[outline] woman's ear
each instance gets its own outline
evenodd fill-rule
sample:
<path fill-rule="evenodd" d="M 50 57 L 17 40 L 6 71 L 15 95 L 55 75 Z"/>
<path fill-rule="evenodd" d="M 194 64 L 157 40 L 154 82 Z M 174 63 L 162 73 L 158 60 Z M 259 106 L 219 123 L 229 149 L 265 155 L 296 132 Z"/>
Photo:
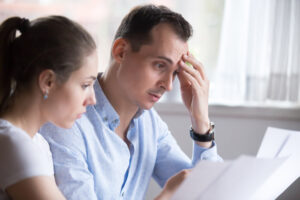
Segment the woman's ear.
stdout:
<path fill-rule="evenodd" d="M 50 91 L 54 86 L 54 84 L 56 80 L 56 76 L 53 70 L 47 69 L 43 71 L 42 71 L 39 76 L 38 80 L 39 88 L 40 88 L 43 95 L 48 95 Z"/>
<path fill-rule="evenodd" d="M 117 38 L 114 42 L 112 48 L 112 56 L 117 63 L 121 63 L 125 53 L 127 52 L 130 47 L 129 43 L 126 39 L 122 38 Z"/>

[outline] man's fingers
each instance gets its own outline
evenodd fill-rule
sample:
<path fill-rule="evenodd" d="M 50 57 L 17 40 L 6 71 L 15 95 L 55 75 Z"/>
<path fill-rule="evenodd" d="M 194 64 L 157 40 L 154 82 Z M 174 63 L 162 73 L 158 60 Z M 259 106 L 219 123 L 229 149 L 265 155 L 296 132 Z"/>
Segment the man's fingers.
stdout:
<path fill-rule="evenodd" d="M 206 76 L 204 70 L 204 68 L 201 62 L 200 62 L 195 58 L 194 57 L 192 54 L 187 54 L 189 55 L 183 55 L 183 61 L 186 62 L 190 63 L 196 71 L 197 70 L 200 74 L 202 79 L 205 80 L 206 80 Z"/>
<path fill-rule="evenodd" d="M 197 80 L 198 84 L 202 85 L 204 84 L 204 80 L 201 76 L 201 73 L 194 68 L 187 65 L 182 61 L 180 61 L 181 71 L 179 73 L 183 72 L 187 72 L 188 73 L 192 76 Z"/>
<path fill-rule="evenodd" d="M 185 71 L 180 72 L 184 74 L 183 75 L 188 81 L 192 87 L 192 90 L 195 92 L 199 92 L 200 88 L 200 86 L 197 80 L 189 73 Z"/>
<path fill-rule="evenodd" d="M 190 84 L 183 74 L 183 69 L 182 69 L 178 72 L 177 76 L 180 82 L 180 85 L 190 85 Z"/>

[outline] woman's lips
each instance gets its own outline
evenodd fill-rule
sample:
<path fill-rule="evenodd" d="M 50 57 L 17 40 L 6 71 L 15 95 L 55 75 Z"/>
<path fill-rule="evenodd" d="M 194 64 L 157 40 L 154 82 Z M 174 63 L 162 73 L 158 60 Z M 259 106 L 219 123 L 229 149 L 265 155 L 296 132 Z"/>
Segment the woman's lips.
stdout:
<path fill-rule="evenodd" d="M 84 113 L 85 112 L 78 114 L 76 118 L 78 119 L 81 118 L 81 117 Z"/>

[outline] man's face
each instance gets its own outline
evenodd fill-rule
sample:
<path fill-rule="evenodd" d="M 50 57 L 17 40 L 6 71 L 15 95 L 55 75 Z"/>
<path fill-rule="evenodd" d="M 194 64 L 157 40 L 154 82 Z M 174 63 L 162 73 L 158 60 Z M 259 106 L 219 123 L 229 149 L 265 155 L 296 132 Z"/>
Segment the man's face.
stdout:
<path fill-rule="evenodd" d="M 151 32 L 152 38 L 152 44 L 142 45 L 137 53 L 130 50 L 124 51 L 124 56 L 118 70 L 117 77 L 121 88 L 124 93 L 124 97 L 133 104 L 143 109 L 149 109 L 158 101 L 165 91 L 170 91 L 172 88 L 172 83 L 179 67 L 179 62 L 182 58 L 182 55 L 187 53 L 188 49 L 188 45 L 177 36 L 169 25 L 165 24 L 159 24 L 153 28 Z"/>

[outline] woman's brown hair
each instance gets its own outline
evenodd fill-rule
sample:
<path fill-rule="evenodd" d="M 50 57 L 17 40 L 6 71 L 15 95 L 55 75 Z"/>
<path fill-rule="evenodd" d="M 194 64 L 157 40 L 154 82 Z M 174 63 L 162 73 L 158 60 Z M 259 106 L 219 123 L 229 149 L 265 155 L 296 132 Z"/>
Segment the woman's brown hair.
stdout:
<path fill-rule="evenodd" d="M 96 45 L 90 34 L 81 26 L 68 18 L 61 16 L 49 16 L 30 21 L 26 19 L 18 17 L 12 17 L 5 20 L 0 27 L 0 114 L 4 112 L 13 101 L 16 93 L 25 91 L 30 88 L 32 83 L 36 81 L 39 74 L 46 69 L 50 69 L 55 72 L 58 81 L 62 83 L 66 81 L 72 72 L 78 69 L 82 66 L 84 58 L 92 53 L 96 49 Z M 20 34 L 18 35 L 18 30 Z"/>

